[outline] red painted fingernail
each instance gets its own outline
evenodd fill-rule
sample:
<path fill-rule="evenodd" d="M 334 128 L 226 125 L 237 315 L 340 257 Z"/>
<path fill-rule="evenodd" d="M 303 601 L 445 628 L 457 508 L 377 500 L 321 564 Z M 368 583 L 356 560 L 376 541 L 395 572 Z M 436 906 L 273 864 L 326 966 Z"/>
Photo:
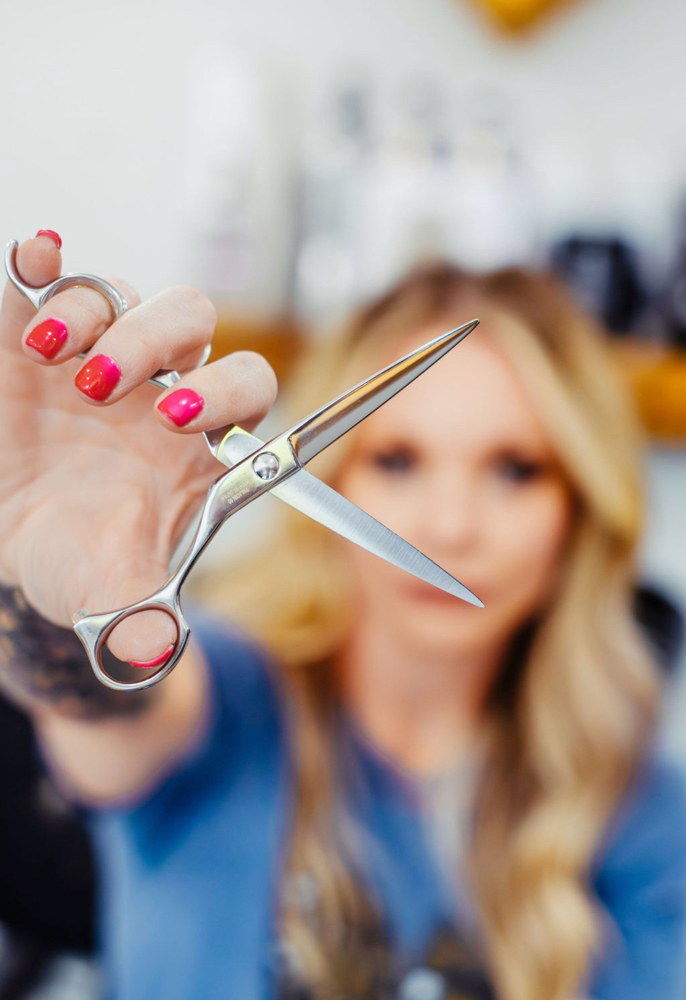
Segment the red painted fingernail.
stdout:
<path fill-rule="evenodd" d="M 55 243 L 58 249 L 61 249 L 62 245 L 62 240 L 59 234 L 55 231 L 48 229 L 41 229 L 36 233 L 36 237 L 41 236 L 46 236 L 52 239 Z"/>
<path fill-rule="evenodd" d="M 194 418 L 202 409 L 204 405 L 204 398 L 191 389 L 179 389 L 163 399 L 158 405 L 158 410 L 178 427 L 184 426 Z"/>
<path fill-rule="evenodd" d="M 68 337 L 67 327 L 61 320 L 49 318 L 36 326 L 28 335 L 25 342 L 27 346 L 31 347 L 48 359 L 54 358 Z"/>
<path fill-rule="evenodd" d="M 170 644 L 165 651 L 156 658 L 146 661 L 132 660 L 128 662 L 134 667 L 142 669 L 149 669 L 160 665 L 166 661 L 174 650 L 174 644 Z"/>
<path fill-rule="evenodd" d="M 75 386 L 87 396 L 96 401 L 103 401 L 107 399 L 118 382 L 121 376 L 121 370 L 118 364 L 110 357 L 103 355 L 96 355 L 88 361 L 86 365 L 79 371 L 75 378 Z"/>

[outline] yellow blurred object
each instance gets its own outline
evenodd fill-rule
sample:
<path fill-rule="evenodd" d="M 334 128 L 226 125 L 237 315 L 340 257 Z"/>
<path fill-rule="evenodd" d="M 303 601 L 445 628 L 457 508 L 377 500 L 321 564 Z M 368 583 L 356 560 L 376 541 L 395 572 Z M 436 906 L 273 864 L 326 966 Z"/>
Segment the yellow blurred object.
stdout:
<path fill-rule="evenodd" d="M 653 438 L 665 444 L 686 445 L 686 352 L 636 343 L 617 347 L 617 354 L 621 368 L 633 391 L 644 426 Z"/>
<path fill-rule="evenodd" d="M 268 321 L 258 321 L 253 319 L 220 312 L 213 342 L 213 349 L 209 361 L 213 361 L 230 353 L 241 350 L 251 350 L 263 355 L 272 366 L 280 383 L 287 380 L 294 366 L 301 356 L 305 343 L 305 337 L 301 328 L 290 318 L 278 318 Z"/>
<path fill-rule="evenodd" d="M 512 31 L 516 31 L 525 28 L 551 7 L 560 5 L 569 0 L 475 0 L 482 7 L 486 7 L 497 20 L 501 26 Z"/>

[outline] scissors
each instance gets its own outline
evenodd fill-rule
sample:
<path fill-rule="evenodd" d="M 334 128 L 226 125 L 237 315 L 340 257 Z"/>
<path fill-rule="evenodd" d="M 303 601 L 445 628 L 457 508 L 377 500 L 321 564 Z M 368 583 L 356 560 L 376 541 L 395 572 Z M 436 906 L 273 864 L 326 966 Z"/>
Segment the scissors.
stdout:
<path fill-rule="evenodd" d="M 183 558 L 165 584 L 155 594 L 128 607 L 104 614 L 89 614 L 82 608 L 73 617 L 74 626 L 98 679 L 110 689 L 132 691 L 145 689 L 165 678 L 181 659 L 191 634 L 180 603 L 181 588 L 193 565 L 226 519 L 267 492 L 336 533 L 420 579 L 481 608 L 484 604 L 465 586 L 406 541 L 304 469 L 305 464 L 398 393 L 464 339 L 480 322 L 475 319 L 434 339 L 346 391 L 266 443 L 234 424 L 203 433 L 212 456 L 229 468 L 209 487 L 194 535 Z M 118 624 L 131 615 L 147 610 L 161 610 L 173 617 L 178 633 L 172 653 L 159 669 L 137 681 L 126 682 L 110 676 L 104 666 L 103 655 L 107 638 Z M 37 310 L 57 293 L 75 285 L 97 289 L 108 301 L 116 320 L 128 309 L 128 302 L 114 286 L 93 274 L 68 273 L 40 288 L 27 285 L 19 276 L 16 265 L 17 241 L 13 240 L 6 246 L 5 265 L 10 280 Z M 181 377 L 177 371 L 160 370 L 147 381 L 159 388 L 168 389 Z M 209 348 L 198 365 L 206 363 Z"/>

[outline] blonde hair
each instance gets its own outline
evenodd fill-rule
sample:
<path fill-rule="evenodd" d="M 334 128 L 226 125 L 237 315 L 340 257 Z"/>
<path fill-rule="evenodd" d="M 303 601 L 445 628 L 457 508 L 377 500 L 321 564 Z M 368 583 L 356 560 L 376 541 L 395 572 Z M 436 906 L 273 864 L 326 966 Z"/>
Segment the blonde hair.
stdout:
<path fill-rule="evenodd" d="M 574 496 L 576 517 L 554 595 L 517 639 L 521 654 L 505 665 L 489 700 L 489 744 L 474 811 L 468 873 L 490 972 L 501 1000 L 565 1000 L 579 995 L 592 958 L 601 944 L 601 923 L 588 882 L 590 868 L 610 818 L 639 763 L 654 722 L 657 698 L 656 669 L 634 621 L 632 606 L 635 549 L 642 522 L 638 432 L 633 414 L 598 332 L 552 277 L 514 269 L 479 278 L 442 264 L 418 271 L 356 317 L 343 337 L 320 346 L 295 382 L 308 388 L 297 401 L 299 416 L 373 370 L 384 347 L 445 317 L 454 324 L 484 312 L 494 320 L 489 327 L 519 371 L 544 422 Z M 355 865 L 342 836 L 336 721 L 338 696 L 330 664 L 350 628 L 349 587 L 331 534 L 300 515 L 291 515 L 268 551 L 268 567 L 253 555 L 240 572 L 206 581 L 208 599 L 252 630 L 281 666 L 292 711 L 296 796 L 289 864 L 290 874 L 308 877 L 319 889 L 310 909 L 286 890 L 282 902 L 282 935 L 303 977 L 320 997 L 346 992 L 345 957 L 375 919 L 355 876 Z M 331 480 L 344 457 L 341 447 L 322 456 L 316 475 Z"/>

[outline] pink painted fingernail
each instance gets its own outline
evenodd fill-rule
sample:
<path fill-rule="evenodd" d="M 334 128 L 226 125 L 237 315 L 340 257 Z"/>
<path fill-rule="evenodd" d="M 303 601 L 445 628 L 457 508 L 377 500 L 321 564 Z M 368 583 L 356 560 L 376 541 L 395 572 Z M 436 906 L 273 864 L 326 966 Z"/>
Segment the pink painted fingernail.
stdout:
<path fill-rule="evenodd" d="M 146 661 L 129 660 L 129 663 L 134 667 L 142 669 L 151 669 L 164 663 L 169 657 L 173 651 L 174 647 L 174 644 L 170 644 L 165 651 L 156 658 Z"/>
<path fill-rule="evenodd" d="M 36 350 L 47 359 L 54 358 L 68 337 L 67 327 L 61 320 L 49 318 L 36 326 L 28 335 L 25 341 L 26 345 Z"/>
<path fill-rule="evenodd" d="M 78 389 L 90 398 L 98 402 L 106 400 L 118 382 L 121 376 L 121 370 L 118 364 L 110 357 L 103 355 L 96 355 L 88 361 L 86 365 L 79 371 L 75 378 L 75 384 Z"/>
<path fill-rule="evenodd" d="M 41 236 L 46 236 L 52 239 L 55 243 L 58 249 L 61 249 L 62 245 L 62 240 L 59 234 L 55 231 L 48 229 L 41 229 L 36 233 L 36 237 Z"/>
<path fill-rule="evenodd" d="M 158 404 L 158 410 L 177 426 L 182 427 L 191 421 L 202 409 L 204 405 L 204 398 L 191 389 L 186 388 L 177 390 L 166 397 Z"/>

